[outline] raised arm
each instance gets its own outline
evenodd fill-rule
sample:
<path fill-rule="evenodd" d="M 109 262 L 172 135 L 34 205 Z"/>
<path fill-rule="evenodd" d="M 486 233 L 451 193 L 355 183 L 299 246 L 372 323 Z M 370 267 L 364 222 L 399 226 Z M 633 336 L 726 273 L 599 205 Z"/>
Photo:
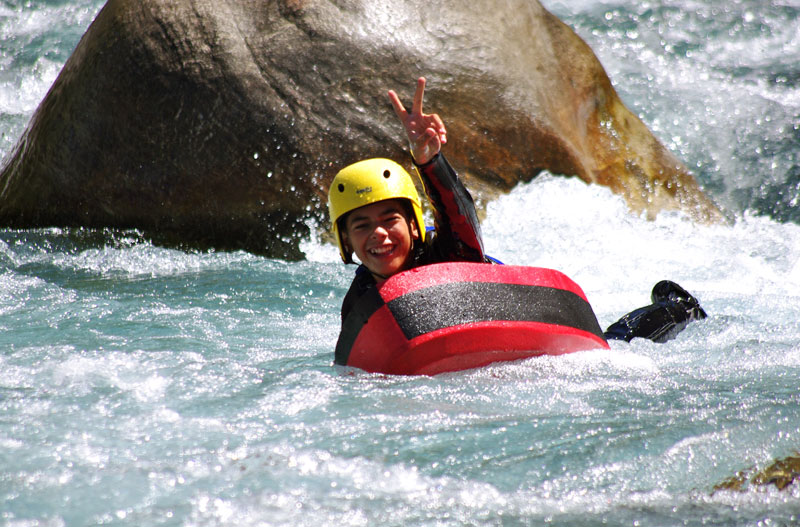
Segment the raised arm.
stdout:
<path fill-rule="evenodd" d="M 389 91 L 389 96 L 396 114 L 404 126 L 411 148 L 412 154 L 426 194 L 433 208 L 436 234 L 435 248 L 437 261 L 484 261 L 483 243 L 473 199 L 443 155 L 439 155 L 442 145 L 446 143 L 446 130 L 442 120 L 437 114 L 423 114 L 424 91 L 426 82 L 424 78 L 418 78 L 411 112 L 408 112 L 394 91 Z"/>

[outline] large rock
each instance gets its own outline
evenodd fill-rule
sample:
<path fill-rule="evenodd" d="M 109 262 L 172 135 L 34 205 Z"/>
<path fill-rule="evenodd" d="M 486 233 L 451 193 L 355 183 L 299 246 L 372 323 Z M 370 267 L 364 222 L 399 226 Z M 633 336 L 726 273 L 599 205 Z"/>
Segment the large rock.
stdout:
<path fill-rule="evenodd" d="M 69 225 L 139 228 L 167 243 L 245 250 L 291 258 L 302 256 L 296 244 L 308 231 L 308 219 L 324 219 L 325 190 L 338 167 L 370 155 L 408 160 L 402 132 L 385 94 L 391 87 L 410 97 L 417 75 L 429 77 L 425 108 L 442 114 L 449 129 L 447 155 L 480 198 L 529 180 L 543 169 L 605 185 L 624 196 L 635 211 L 653 214 L 664 208 L 683 208 L 702 220 L 720 216 L 682 164 L 660 144 L 638 118 L 623 106 L 594 54 L 578 36 L 534 0 L 442 0 L 109 0 L 74 51 L 0 174 L 0 225 L 18 227 Z"/>

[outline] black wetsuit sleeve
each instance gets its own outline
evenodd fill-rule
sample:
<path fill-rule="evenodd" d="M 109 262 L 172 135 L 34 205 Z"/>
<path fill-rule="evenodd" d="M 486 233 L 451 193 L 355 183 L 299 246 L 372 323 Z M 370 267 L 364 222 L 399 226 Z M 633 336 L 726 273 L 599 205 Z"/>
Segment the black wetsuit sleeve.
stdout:
<path fill-rule="evenodd" d="M 443 261 L 468 261 L 481 262 L 485 261 L 484 248 L 478 219 L 473 199 L 458 177 L 455 171 L 440 152 L 429 162 L 423 165 L 415 165 L 423 183 L 424 189 L 433 209 L 436 233 L 435 243 L 438 254 L 436 259 Z"/>

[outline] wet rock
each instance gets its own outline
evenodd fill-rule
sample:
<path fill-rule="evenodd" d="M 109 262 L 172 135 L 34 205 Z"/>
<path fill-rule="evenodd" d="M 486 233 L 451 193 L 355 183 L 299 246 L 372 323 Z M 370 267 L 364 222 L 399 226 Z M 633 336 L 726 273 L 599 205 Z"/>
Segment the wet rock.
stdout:
<path fill-rule="evenodd" d="M 784 490 L 800 478 L 800 452 L 774 462 L 769 466 L 763 470 L 756 472 L 752 469 L 745 471 L 741 471 L 732 477 L 722 482 L 714 487 L 714 491 L 725 490 L 733 490 L 740 491 L 745 489 L 749 486 L 765 486 L 772 485 L 780 490 Z"/>
<path fill-rule="evenodd" d="M 625 197 L 633 210 L 654 215 L 661 209 L 684 209 L 700 220 L 718 219 L 719 212 L 678 159 L 665 149 L 639 119 L 623 106 L 597 59 L 581 39 L 534 0 L 421 1 L 341 0 L 109 0 L 76 48 L 0 173 L 0 225 L 17 227 L 68 226 L 138 228 L 166 244 L 244 250 L 288 258 L 302 257 L 297 243 L 308 231 L 307 220 L 325 220 L 324 195 L 337 168 L 370 155 L 408 159 L 401 131 L 385 94 L 390 87 L 411 96 L 416 76 L 428 76 L 427 108 L 444 116 L 451 140 L 445 152 L 482 202 L 545 170 L 608 186 Z"/>

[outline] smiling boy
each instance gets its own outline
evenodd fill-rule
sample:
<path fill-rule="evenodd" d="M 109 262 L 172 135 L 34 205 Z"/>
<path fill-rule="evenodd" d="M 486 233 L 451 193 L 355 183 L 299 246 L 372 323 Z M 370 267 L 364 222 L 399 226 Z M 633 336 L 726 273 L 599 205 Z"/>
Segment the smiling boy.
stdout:
<path fill-rule="evenodd" d="M 412 159 L 432 208 L 435 226 L 433 232 L 425 232 L 421 202 L 411 175 L 397 162 L 381 158 L 369 159 L 349 165 L 336 174 L 329 191 L 329 210 L 334 234 L 344 263 L 353 263 L 352 253 L 362 262 L 342 305 L 342 321 L 346 318 L 355 303 L 369 288 L 377 286 L 396 273 L 418 266 L 447 261 L 486 262 L 474 201 L 440 151 L 446 142 L 446 129 L 438 114 L 423 114 L 423 100 L 426 80 L 419 78 L 411 110 L 407 110 L 393 90 L 388 93 L 395 112 L 403 125 L 411 147 Z"/>

